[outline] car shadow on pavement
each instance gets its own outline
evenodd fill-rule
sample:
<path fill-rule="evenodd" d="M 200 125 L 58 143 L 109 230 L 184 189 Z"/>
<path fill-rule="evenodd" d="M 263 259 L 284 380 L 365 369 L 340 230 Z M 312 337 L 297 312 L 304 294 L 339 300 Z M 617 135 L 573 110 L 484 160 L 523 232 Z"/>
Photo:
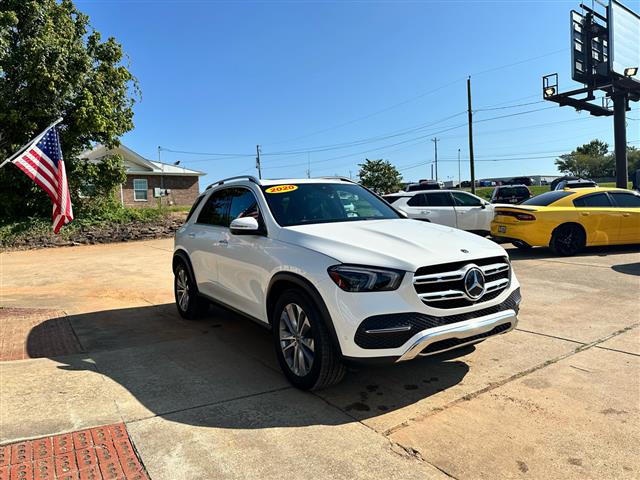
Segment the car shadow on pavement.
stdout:
<path fill-rule="evenodd" d="M 640 276 L 640 261 L 635 263 L 621 264 L 614 265 L 610 268 L 619 273 L 627 274 L 629 275 Z"/>
<path fill-rule="evenodd" d="M 226 428 L 256 428 L 301 426 L 311 424 L 333 425 L 371 418 L 405 407 L 459 384 L 470 369 L 463 357 L 474 351 L 473 346 L 396 365 L 350 367 L 345 379 L 339 384 L 311 395 L 299 392 L 288 384 L 277 364 L 269 331 L 245 318 L 217 307 L 212 307 L 207 316 L 200 321 L 185 321 L 179 317 L 173 304 L 165 304 L 71 315 L 69 319 L 85 353 L 54 358 L 62 370 L 92 371 L 107 377 L 107 394 L 112 396 L 125 422 L 158 415 L 185 424 Z M 57 319 L 50 319 L 33 328 L 27 341 L 27 350 L 40 335 L 39 331 Z M 297 414 L 291 416 L 287 409 L 294 403 Z"/>
<path fill-rule="evenodd" d="M 640 245 L 608 246 L 590 247 L 586 248 L 581 252 L 572 257 L 563 257 L 553 253 L 548 247 L 539 247 L 523 250 L 507 245 L 503 245 L 509 254 L 510 259 L 515 260 L 544 259 L 562 259 L 584 257 L 617 255 L 633 253 L 640 253 Z"/>

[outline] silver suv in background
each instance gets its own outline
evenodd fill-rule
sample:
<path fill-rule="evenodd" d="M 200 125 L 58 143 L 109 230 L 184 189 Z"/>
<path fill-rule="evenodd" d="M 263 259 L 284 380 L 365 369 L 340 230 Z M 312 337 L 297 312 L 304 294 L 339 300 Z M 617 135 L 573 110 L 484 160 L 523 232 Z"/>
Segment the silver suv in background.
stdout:
<path fill-rule="evenodd" d="M 491 223 L 494 217 L 494 206 L 477 196 L 467 192 L 456 190 L 430 190 L 426 191 L 402 192 L 386 195 L 382 197 L 396 208 L 406 213 L 411 218 L 456 228 L 485 236 L 490 233 Z"/>

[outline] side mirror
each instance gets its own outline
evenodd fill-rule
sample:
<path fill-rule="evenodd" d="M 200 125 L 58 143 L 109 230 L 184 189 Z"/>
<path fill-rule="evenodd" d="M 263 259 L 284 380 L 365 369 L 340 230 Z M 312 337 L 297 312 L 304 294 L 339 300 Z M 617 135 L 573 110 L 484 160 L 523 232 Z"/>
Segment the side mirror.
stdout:
<path fill-rule="evenodd" d="M 398 209 L 397 208 L 398 213 L 399 213 L 405 218 L 409 218 L 409 215 L 404 210 Z"/>
<path fill-rule="evenodd" d="M 233 220 L 230 225 L 230 230 L 232 234 L 237 235 L 254 235 L 260 233 L 260 228 L 258 222 L 255 218 L 251 217 L 241 217 Z"/>
<path fill-rule="evenodd" d="M 481 209 L 486 209 L 487 207 L 487 203 L 483 202 L 481 205 Z"/>

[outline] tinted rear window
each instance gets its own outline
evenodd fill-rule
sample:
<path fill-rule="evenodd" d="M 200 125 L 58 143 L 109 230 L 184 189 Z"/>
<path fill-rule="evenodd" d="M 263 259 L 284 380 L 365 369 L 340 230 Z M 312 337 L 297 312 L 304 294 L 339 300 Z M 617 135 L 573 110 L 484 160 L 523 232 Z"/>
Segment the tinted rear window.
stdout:
<path fill-rule="evenodd" d="M 204 197 L 204 195 L 202 195 L 198 197 L 191 208 L 188 214 L 185 222 L 189 220 L 193 215 L 195 211 L 203 199 Z"/>
<path fill-rule="evenodd" d="M 610 194 L 614 199 L 614 200 L 619 207 L 623 207 L 640 208 L 640 196 L 632 193 L 612 192 Z"/>
<path fill-rule="evenodd" d="M 595 207 L 606 208 L 612 206 L 609 198 L 607 194 L 603 193 L 598 193 L 596 194 L 586 195 L 582 197 L 575 199 L 573 203 L 575 207 Z"/>
<path fill-rule="evenodd" d="M 531 198 L 523 202 L 522 205 L 543 206 L 548 206 L 561 199 L 565 197 L 573 194 L 573 192 L 557 191 L 550 191 L 537 196 Z"/>

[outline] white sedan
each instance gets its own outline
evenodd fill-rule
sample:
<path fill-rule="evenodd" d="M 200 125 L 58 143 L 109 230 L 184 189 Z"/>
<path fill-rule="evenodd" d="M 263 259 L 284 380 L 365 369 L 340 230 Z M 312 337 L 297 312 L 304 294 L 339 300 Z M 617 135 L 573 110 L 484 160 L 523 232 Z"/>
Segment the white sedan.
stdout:
<path fill-rule="evenodd" d="M 491 222 L 494 217 L 494 205 L 470 193 L 457 190 L 429 190 L 427 191 L 401 192 L 385 195 L 384 199 L 398 209 L 404 211 L 411 218 L 422 220 L 452 227 L 484 235 L 489 235 L 491 227 Z"/>

